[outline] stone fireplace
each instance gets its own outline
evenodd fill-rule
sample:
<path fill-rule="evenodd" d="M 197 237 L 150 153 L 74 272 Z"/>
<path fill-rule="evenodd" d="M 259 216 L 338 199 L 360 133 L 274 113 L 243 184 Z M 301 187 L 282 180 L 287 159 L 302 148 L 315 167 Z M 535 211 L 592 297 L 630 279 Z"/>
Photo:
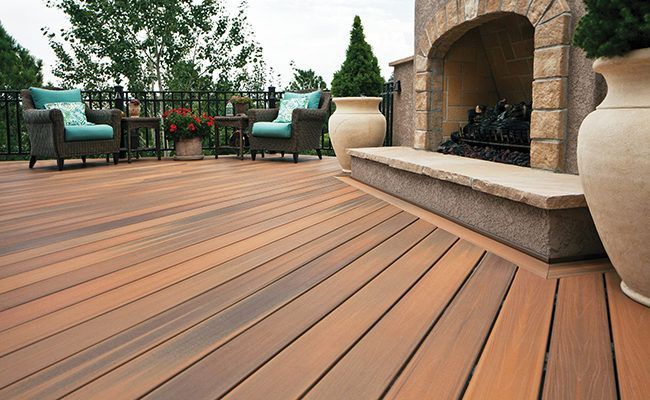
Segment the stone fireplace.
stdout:
<path fill-rule="evenodd" d="M 602 99 L 604 85 L 590 69 L 591 62 L 570 44 L 576 18 L 584 13 L 582 1 L 544 0 L 495 1 L 491 0 L 416 0 L 415 57 L 394 63 L 396 78 L 402 81 L 403 90 L 412 89 L 410 105 L 396 105 L 409 109 L 403 118 L 411 118 L 410 146 L 419 149 L 436 150 L 440 143 L 467 121 L 467 110 L 479 104 L 492 105 L 504 97 L 511 104 L 522 102 L 531 103 L 533 109 L 530 124 L 530 163 L 533 168 L 562 172 L 577 173 L 575 152 L 579 125 L 582 120 Z M 399 144 L 406 145 L 408 139 Z"/>
<path fill-rule="evenodd" d="M 594 71 L 581 50 L 572 46 L 571 41 L 576 22 L 584 13 L 583 0 L 415 0 L 415 39 L 413 56 L 393 62 L 395 80 L 400 81 L 401 91 L 393 96 L 393 147 L 350 149 L 352 178 L 441 216 L 447 220 L 522 251 L 552 266 L 568 261 L 603 257 L 604 251 L 589 212 L 579 178 L 576 157 L 578 131 L 582 121 L 605 96 L 605 83 Z M 524 158 L 495 156 L 491 153 L 438 153 L 441 143 L 452 136 L 461 143 L 492 144 L 502 140 L 526 153 Z M 472 114 L 478 106 L 492 107 L 499 112 L 483 112 L 483 107 L 478 108 L 480 116 Z M 458 156 L 482 156 L 484 160 Z M 502 124 L 506 116 L 510 125 Z"/>

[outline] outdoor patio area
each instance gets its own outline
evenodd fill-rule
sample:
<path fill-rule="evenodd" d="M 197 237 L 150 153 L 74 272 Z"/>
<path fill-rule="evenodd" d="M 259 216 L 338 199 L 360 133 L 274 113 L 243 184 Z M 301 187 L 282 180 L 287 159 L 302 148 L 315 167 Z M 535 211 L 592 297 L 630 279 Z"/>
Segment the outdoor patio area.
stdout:
<path fill-rule="evenodd" d="M 336 159 L 302 155 L 297 165 L 274 154 L 254 162 L 227 156 L 192 162 L 145 159 L 113 165 L 102 159 L 89 159 L 86 168 L 73 159 L 58 173 L 55 160 L 41 161 L 30 171 L 24 161 L 1 163 L 0 235 L 0 398 L 113 398 L 185 398 L 282 399 L 298 398 L 355 399 L 395 398 L 414 399 L 490 398 L 495 399 L 643 399 L 650 391 L 650 310 L 622 295 L 619 276 L 603 261 L 550 265 L 422 209 L 341 175 Z"/>

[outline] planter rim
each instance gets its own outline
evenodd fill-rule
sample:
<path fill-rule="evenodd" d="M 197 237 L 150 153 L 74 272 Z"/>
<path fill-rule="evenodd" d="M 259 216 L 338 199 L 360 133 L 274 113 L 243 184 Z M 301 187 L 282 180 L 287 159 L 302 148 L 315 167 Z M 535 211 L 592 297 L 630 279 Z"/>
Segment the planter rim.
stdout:
<path fill-rule="evenodd" d="M 650 59 L 650 47 L 645 48 L 637 49 L 628 52 L 620 56 L 612 57 L 601 57 L 596 59 L 593 64 L 593 69 L 595 72 L 599 72 L 608 67 L 621 64 L 630 64 L 640 62 L 647 62 L 648 59 Z"/>
<path fill-rule="evenodd" d="M 350 102 L 355 101 L 355 102 L 367 100 L 372 101 L 379 101 L 384 100 L 380 97 L 336 97 L 332 98 L 332 101 L 337 102 Z"/>

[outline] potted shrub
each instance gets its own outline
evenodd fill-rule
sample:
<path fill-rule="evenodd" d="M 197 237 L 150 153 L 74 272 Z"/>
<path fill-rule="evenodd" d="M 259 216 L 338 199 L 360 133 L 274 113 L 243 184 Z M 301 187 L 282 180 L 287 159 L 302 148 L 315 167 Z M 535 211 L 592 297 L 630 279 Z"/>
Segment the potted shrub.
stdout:
<path fill-rule="evenodd" d="M 332 94 L 336 109 L 329 120 L 329 134 L 338 161 L 343 171 L 350 173 L 351 158 L 347 153 L 347 149 L 352 148 L 382 146 L 385 137 L 386 120 L 379 110 L 379 106 L 382 97 L 364 97 L 368 96 L 378 96 L 383 90 L 384 81 L 380 73 L 377 59 L 373 53 L 370 45 L 366 42 L 360 18 L 355 16 L 345 60 L 340 70 L 335 73 L 332 83 Z"/>
<path fill-rule="evenodd" d="M 234 111 L 235 115 L 246 114 L 249 108 L 253 101 L 250 97 L 234 95 L 230 98 L 230 102 L 234 105 Z"/>
<path fill-rule="evenodd" d="M 588 57 L 595 58 L 593 69 L 604 76 L 608 86 L 607 98 L 583 121 L 579 132 L 577 153 L 579 171 L 587 202 L 602 241 L 612 263 L 622 279 L 621 288 L 630 298 L 650 307 L 650 233 L 648 216 L 650 212 L 650 191 L 647 180 L 650 175 L 650 3 L 646 0 L 618 0 L 608 1 L 586 0 L 587 13 L 579 22 L 574 40 L 575 44 L 585 50 Z"/>
<path fill-rule="evenodd" d="M 128 108 L 129 116 L 132 117 L 138 117 L 140 116 L 141 108 L 141 103 L 137 98 L 133 98 L 128 101 Z"/>
<path fill-rule="evenodd" d="M 214 125 L 214 118 L 206 114 L 198 115 L 188 108 L 175 108 L 167 111 L 163 114 L 164 126 L 165 132 L 174 140 L 175 148 L 175 160 L 200 160 L 204 158 L 202 150 L 202 138 L 210 134 Z"/>

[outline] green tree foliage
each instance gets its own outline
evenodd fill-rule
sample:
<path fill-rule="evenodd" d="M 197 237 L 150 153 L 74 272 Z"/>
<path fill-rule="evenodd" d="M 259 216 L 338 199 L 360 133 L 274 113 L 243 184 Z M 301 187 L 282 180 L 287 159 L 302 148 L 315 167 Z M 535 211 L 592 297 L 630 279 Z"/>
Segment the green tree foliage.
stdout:
<path fill-rule="evenodd" d="M 575 44 L 585 50 L 589 58 L 620 56 L 634 49 L 650 47 L 650 0 L 585 0 L 587 14 L 579 21 L 574 38 Z"/>
<path fill-rule="evenodd" d="M 71 27 L 56 34 L 46 28 L 42 29 L 58 59 L 54 75 L 61 79 L 65 86 L 83 86 L 87 88 L 105 88 L 117 83 L 127 83 L 130 90 L 159 89 L 193 90 L 200 89 L 248 89 L 262 85 L 264 65 L 261 47 L 252 39 L 253 35 L 245 15 L 246 1 L 242 1 L 235 14 L 228 13 L 226 0 L 47 0 L 48 6 L 62 10 L 70 19 Z"/>
<path fill-rule="evenodd" d="M 332 85 L 332 94 L 335 96 L 377 96 L 381 94 L 383 88 L 384 80 L 381 75 L 377 59 L 373 52 L 371 47 L 366 41 L 361 21 L 359 16 L 355 16 L 350 38 L 349 45 L 346 52 L 346 58 L 339 71 L 334 74 Z"/>
<path fill-rule="evenodd" d="M 42 86 L 43 77 L 42 72 L 42 61 L 34 58 L 26 49 L 21 46 L 9 35 L 0 23 L 0 88 L 5 90 L 12 89 L 21 89 L 33 86 Z"/>
<path fill-rule="evenodd" d="M 315 71 L 308 69 L 301 69 L 296 67 L 293 61 L 290 64 L 293 70 L 293 78 L 289 85 L 287 89 L 293 91 L 312 90 L 319 89 L 324 90 L 327 86 L 324 80 L 321 75 L 316 75 Z"/>

